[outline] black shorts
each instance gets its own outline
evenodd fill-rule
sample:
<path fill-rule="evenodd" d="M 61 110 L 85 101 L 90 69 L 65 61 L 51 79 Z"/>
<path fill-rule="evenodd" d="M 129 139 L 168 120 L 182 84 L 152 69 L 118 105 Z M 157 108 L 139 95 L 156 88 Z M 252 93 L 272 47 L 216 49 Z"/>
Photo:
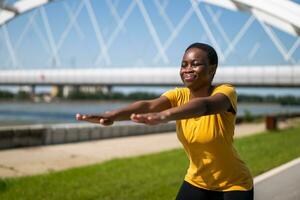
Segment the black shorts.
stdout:
<path fill-rule="evenodd" d="M 184 181 L 177 195 L 176 200 L 253 200 L 253 189 L 249 191 L 233 191 L 223 192 L 207 190 L 196 187 L 185 181 Z"/>

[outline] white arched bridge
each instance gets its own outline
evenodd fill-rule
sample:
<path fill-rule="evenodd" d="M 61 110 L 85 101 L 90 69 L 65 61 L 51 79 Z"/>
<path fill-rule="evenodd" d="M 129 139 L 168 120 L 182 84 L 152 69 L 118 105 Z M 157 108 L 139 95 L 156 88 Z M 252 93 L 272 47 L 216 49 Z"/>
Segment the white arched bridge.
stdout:
<path fill-rule="evenodd" d="M 300 8 L 298 4 L 288 0 L 267 0 L 263 1 L 259 0 L 221 0 L 223 1 L 215 0 L 192 0 L 192 5 L 195 6 L 200 2 L 204 2 L 212 4 L 232 10 L 237 11 L 248 12 L 254 15 L 258 19 L 263 21 L 282 30 L 294 35 L 300 35 Z M 8 22 L 18 16 L 24 13 L 48 3 L 53 2 L 58 0 L 18 0 L 10 5 L 4 4 L 5 0 L 0 0 L 0 26 Z M 139 4 L 139 0 L 135 0 L 136 3 Z"/>
<path fill-rule="evenodd" d="M 100 26 L 94 9 L 91 0 L 85 0 L 79 1 L 77 8 L 72 11 L 66 0 L 20 0 L 10 1 L 0 0 L 0 28 L 3 29 L 3 33 L 12 67 L 22 67 L 22 63 L 18 60 L 14 42 L 10 36 L 9 31 L 6 27 L 7 23 L 29 11 L 33 11 L 24 29 L 21 33 L 16 45 L 19 48 L 20 42 L 31 27 L 41 40 L 43 44 L 51 53 L 47 63 L 57 66 L 63 66 L 59 53 L 68 36 L 73 28 L 82 37 L 83 34 L 80 25 L 77 21 L 82 10 L 86 8 L 92 28 L 96 36 L 95 41 L 99 48 L 99 54 L 96 58 L 95 63 L 99 65 L 104 59 L 104 64 L 112 65 L 112 56 L 109 51 L 111 47 L 116 41 L 121 32 L 125 30 L 128 19 L 135 9 L 139 11 L 153 42 L 157 50 L 156 56 L 152 60 L 157 63 L 161 59 L 164 64 L 170 64 L 170 60 L 167 52 L 174 41 L 193 15 L 203 28 L 203 31 L 206 35 L 208 42 L 212 44 L 216 49 L 219 55 L 221 62 L 225 62 L 233 51 L 235 51 L 238 44 L 245 35 L 252 24 L 256 21 L 261 27 L 285 61 L 295 64 L 299 62 L 293 58 L 293 55 L 300 45 L 300 7 L 298 3 L 288 0 L 221 0 L 189 0 L 190 7 L 182 17 L 180 21 L 175 24 L 172 21 L 172 17 L 166 12 L 166 5 L 175 2 L 167 0 L 161 1 L 157 0 L 153 0 L 155 6 L 161 17 L 161 20 L 169 30 L 167 38 L 165 42 L 160 38 L 157 25 L 155 25 L 149 11 L 145 5 L 147 1 L 139 0 L 131 0 L 123 16 L 118 12 L 117 5 L 119 1 L 106 0 L 107 8 L 117 23 L 115 29 L 110 33 L 108 38 L 104 37 L 103 27 Z M 236 12 L 245 12 L 250 14 L 249 17 L 232 40 L 230 39 L 220 21 L 220 12 L 215 13 L 208 7 L 199 5 L 201 4 L 213 5 L 227 9 Z M 52 27 L 44 5 L 53 2 L 58 2 L 65 10 L 69 19 L 69 22 L 58 41 L 55 39 Z M 288 49 L 271 27 L 282 31 L 297 38 L 297 40 Z M 37 26 L 36 18 L 40 12 L 40 18 L 45 28 L 44 34 Z M 254 44 L 253 48 L 249 52 L 250 55 L 254 54 L 260 47 L 259 42 Z M 224 50 L 219 43 L 220 39 L 226 43 L 227 48 Z M 205 16 L 200 9 L 200 7 L 205 8 L 209 16 Z M 210 19 L 217 30 L 212 30 L 212 25 L 207 22 Z M 216 35 L 216 32 L 220 33 L 219 39 Z"/>
<path fill-rule="evenodd" d="M 179 69 L 175 67 L 165 67 L 155 68 L 122 68 L 100 69 L 66 69 L 62 70 L 58 69 L 42 70 L 2 70 L 0 74 L 0 85 L 73 85 L 78 86 L 87 85 L 92 86 L 96 85 L 105 86 L 177 86 L 182 85 L 179 74 Z M 300 87 L 300 66 L 254 66 L 232 67 L 227 66 L 225 67 L 219 67 L 215 76 L 214 84 L 229 83 L 241 87 Z"/>
<path fill-rule="evenodd" d="M 103 29 L 98 22 L 91 0 L 78 1 L 78 6 L 73 10 L 65 4 L 64 8 L 67 12 L 70 20 L 57 41 L 55 41 L 47 13 L 43 6 L 52 2 L 66 2 L 55 0 L 24 0 L 8 1 L 0 0 L 0 27 L 2 31 L 11 67 L 0 67 L 0 85 L 97 85 L 120 86 L 166 86 L 181 85 L 178 68 L 166 66 L 171 66 L 168 51 L 189 19 L 193 15 L 202 27 L 208 42 L 216 48 L 220 59 L 221 66 L 218 70 L 215 79 L 215 83 L 228 83 L 244 87 L 300 87 L 300 71 L 299 58 L 295 58 L 300 45 L 300 4 L 289 0 L 192 0 L 188 1 L 190 5 L 180 20 L 174 23 L 166 11 L 166 5 L 174 1 L 163 1 L 153 0 L 154 4 L 169 31 L 163 41 L 159 34 L 159 29 L 155 24 L 145 5 L 147 1 L 139 0 L 131 0 L 123 13 L 118 13 L 117 7 L 118 1 L 104 1 L 117 22 L 112 32 L 106 38 Z M 153 44 L 155 54 L 152 60 L 158 67 L 160 59 L 165 66 L 152 68 L 136 67 L 110 68 L 114 65 L 110 50 L 122 31 L 129 31 L 126 27 L 126 22 L 134 9 L 138 10 L 150 37 L 149 43 Z M 234 51 L 239 43 L 255 20 L 261 27 L 263 31 L 272 42 L 274 46 L 287 64 L 266 66 L 222 66 Z M 99 52 L 95 57 L 95 66 L 88 69 L 81 67 L 61 69 L 64 65 L 61 58 L 63 53 L 62 47 L 72 29 L 80 33 L 81 29 L 77 19 L 84 7 L 86 8 L 89 21 L 95 34 L 95 42 L 98 46 Z M 51 64 L 50 69 L 31 69 L 23 66 L 16 53 L 24 35 L 28 32 L 30 25 L 37 32 L 49 54 L 46 63 Z M 249 17 L 234 37 L 230 39 L 224 30 L 220 21 L 220 14 L 212 12 L 209 7 L 205 7 L 209 17 L 203 15 L 199 7 L 200 3 L 210 4 L 237 12 L 243 12 L 250 13 Z M 33 13 L 15 45 L 11 39 L 7 25 L 15 18 L 33 10 L 37 12 Z M 286 34 L 296 38 L 288 49 L 274 32 L 273 28 L 281 30 Z M 35 20 L 39 10 L 41 22 L 46 26 L 44 33 L 38 29 Z M 251 58 L 260 46 L 257 42 L 247 55 L 238 55 Z M 211 19 L 213 24 L 220 33 L 220 37 L 216 38 L 216 31 L 212 31 L 212 25 L 207 24 L 207 18 Z M 225 41 L 226 49 L 220 45 L 220 40 Z"/>

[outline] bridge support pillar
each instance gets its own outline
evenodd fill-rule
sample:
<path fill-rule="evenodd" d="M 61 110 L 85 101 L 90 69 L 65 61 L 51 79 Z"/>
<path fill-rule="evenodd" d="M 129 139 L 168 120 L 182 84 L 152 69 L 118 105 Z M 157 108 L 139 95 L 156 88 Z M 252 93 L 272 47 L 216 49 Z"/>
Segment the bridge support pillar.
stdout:
<path fill-rule="evenodd" d="M 104 94 L 108 94 L 112 92 L 112 86 L 77 86 L 65 85 L 61 86 L 55 85 L 56 86 L 52 86 L 51 93 L 51 97 L 69 97 L 69 95 L 73 92 L 81 92 L 85 93 L 94 94 L 101 92 Z"/>
<path fill-rule="evenodd" d="M 91 94 L 95 94 L 100 93 L 107 94 L 111 93 L 112 89 L 112 86 L 80 86 L 79 89 L 80 92 Z"/>
<path fill-rule="evenodd" d="M 79 86 L 75 86 L 67 85 L 65 86 L 63 86 L 62 96 L 65 97 L 69 97 L 69 95 L 73 92 L 78 92 L 80 87 Z"/>
<path fill-rule="evenodd" d="M 110 94 L 112 91 L 112 86 L 110 85 L 106 85 L 108 86 L 101 86 L 101 89 L 102 93 L 106 94 Z"/>
<path fill-rule="evenodd" d="M 62 86 L 59 86 L 55 85 L 53 86 L 52 86 L 50 94 L 52 98 L 55 97 L 61 97 L 62 95 Z"/>
<path fill-rule="evenodd" d="M 54 85 L 56 86 L 52 86 L 51 95 L 53 97 L 67 97 L 74 91 L 79 91 L 79 86 L 62 85 Z"/>

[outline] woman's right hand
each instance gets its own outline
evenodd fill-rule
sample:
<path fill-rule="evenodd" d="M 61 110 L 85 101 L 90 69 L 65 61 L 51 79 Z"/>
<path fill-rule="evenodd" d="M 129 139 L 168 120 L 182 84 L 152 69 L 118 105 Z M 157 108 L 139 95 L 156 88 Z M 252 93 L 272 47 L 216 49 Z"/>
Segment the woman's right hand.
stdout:
<path fill-rule="evenodd" d="M 81 114 L 77 113 L 76 116 L 76 120 L 81 121 L 87 121 L 87 122 L 100 124 L 105 126 L 112 125 L 114 123 L 114 119 L 112 115 L 108 112 L 103 114 L 97 115 L 91 115 Z"/>

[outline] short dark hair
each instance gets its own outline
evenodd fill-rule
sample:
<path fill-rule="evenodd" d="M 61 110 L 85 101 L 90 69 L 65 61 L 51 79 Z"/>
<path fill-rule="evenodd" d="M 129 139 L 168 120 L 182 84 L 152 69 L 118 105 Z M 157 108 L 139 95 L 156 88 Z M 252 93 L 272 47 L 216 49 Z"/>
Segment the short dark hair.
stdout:
<path fill-rule="evenodd" d="M 207 44 L 203 43 L 194 43 L 187 47 L 187 49 L 185 51 L 186 53 L 189 49 L 193 48 L 197 48 L 202 50 L 206 52 L 207 54 L 208 60 L 209 58 L 209 63 L 210 65 L 214 65 L 218 66 L 218 57 L 216 52 L 214 48 L 211 46 Z"/>

